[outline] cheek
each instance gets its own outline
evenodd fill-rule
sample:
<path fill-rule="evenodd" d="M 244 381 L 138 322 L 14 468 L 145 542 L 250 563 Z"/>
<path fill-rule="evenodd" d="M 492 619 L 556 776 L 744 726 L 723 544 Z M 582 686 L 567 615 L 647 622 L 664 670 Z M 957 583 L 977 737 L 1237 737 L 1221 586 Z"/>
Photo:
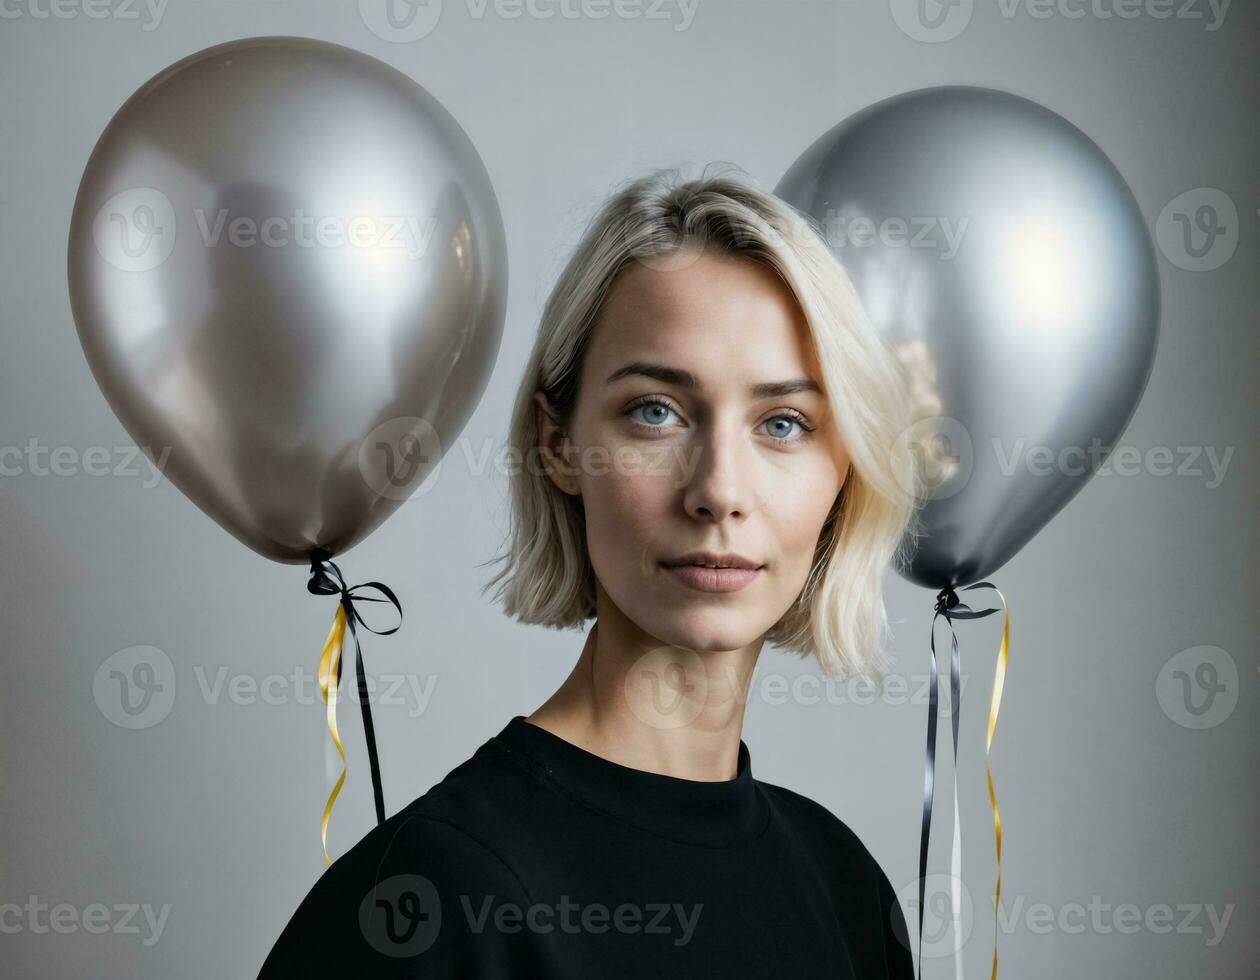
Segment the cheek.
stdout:
<path fill-rule="evenodd" d="M 612 581 L 623 575 L 638 576 L 640 565 L 650 557 L 649 553 L 654 545 L 653 531 L 661 526 L 671 507 L 671 491 L 668 479 L 633 471 L 610 460 L 607 465 L 583 477 L 582 490 L 589 548 L 593 565 L 602 581 Z"/>
<path fill-rule="evenodd" d="M 840 489 L 840 478 L 834 467 L 827 463 L 821 463 L 818 467 L 792 474 L 791 478 L 775 481 L 770 493 L 763 500 L 762 509 L 776 539 L 776 545 L 785 568 L 802 577 L 807 574 L 812 564 L 819 534 Z"/>

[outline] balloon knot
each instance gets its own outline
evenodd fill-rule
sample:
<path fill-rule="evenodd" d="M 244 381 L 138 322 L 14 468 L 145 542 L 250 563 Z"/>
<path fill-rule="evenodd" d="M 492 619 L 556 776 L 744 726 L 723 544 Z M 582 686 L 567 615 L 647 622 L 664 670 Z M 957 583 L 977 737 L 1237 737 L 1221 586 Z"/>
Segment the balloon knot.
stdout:
<path fill-rule="evenodd" d="M 937 596 L 934 611 L 938 613 L 944 613 L 958 605 L 960 601 L 956 593 L 952 588 L 946 587 L 939 592 Z"/>
<path fill-rule="evenodd" d="M 307 585 L 308 592 L 319 595 L 346 594 L 348 590 L 338 568 L 331 560 L 331 553 L 321 548 L 316 548 L 310 552 L 310 575 Z"/>

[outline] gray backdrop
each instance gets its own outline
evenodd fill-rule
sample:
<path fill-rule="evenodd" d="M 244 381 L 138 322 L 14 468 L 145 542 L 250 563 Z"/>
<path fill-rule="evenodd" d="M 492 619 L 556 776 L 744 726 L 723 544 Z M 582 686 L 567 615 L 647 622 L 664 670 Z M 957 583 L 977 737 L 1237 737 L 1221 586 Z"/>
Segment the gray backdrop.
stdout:
<path fill-rule="evenodd" d="M 318 817 L 336 774 L 313 673 L 335 604 L 306 594 L 304 568 L 270 563 L 241 547 L 142 462 L 97 389 L 78 344 L 65 290 L 66 232 L 77 183 L 98 134 L 121 103 L 153 73 L 197 49 L 247 35 L 302 34 L 357 47 L 406 71 L 445 103 L 476 143 L 497 189 L 510 240 L 511 284 L 503 350 L 484 400 L 435 479 L 340 564 L 352 583 L 379 578 L 399 592 L 406 622 L 394 637 L 365 636 L 369 671 L 387 679 L 375 708 L 389 813 L 421 794 L 517 713 L 531 712 L 566 676 L 584 636 L 514 625 L 479 593 L 506 522 L 502 451 L 510 404 L 544 298 L 589 214 L 619 181 L 657 166 L 734 161 L 769 190 L 797 154 L 830 125 L 876 99 L 927 85 L 962 83 L 1002 87 L 1058 110 L 1098 141 L 1130 182 L 1160 246 L 1164 327 L 1148 392 L 1121 441 L 1130 461 L 1095 480 L 996 577 L 1012 606 L 1010 668 L 991 762 L 1004 825 L 1002 977 L 1253 977 L 1257 959 L 1255 574 L 1257 7 L 1200 0 L 1001 0 L 997 3 L 827 2 L 670 2 L 604 7 L 591 0 L 537 0 L 531 5 L 430 0 L 407 36 L 384 28 L 383 3 L 171 2 L 162 7 L 7 0 L 0 8 L 1 194 L 0 539 L 6 658 L 1 707 L 0 973 L 24 977 L 252 977 L 293 909 L 323 869 Z M 745 730 L 757 776 L 815 797 L 857 830 L 906 897 L 916 877 L 931 593 L 889 577 L 897 671 L 882 697 L 854 685 L 822 684 L 813 666 L 767 648 L 753 683 Z M 984 728 L 1000 621 L 964 624 L 961 815 L 969 913 L 961 921 L 968 975 L 988 975 L 992 940 L 993 831 L 984 778 Z M 338 856 L 372 826 L 371 792 L 357 707 L 341 704 L 350 775 L 331 819 L 329 850 Z M 109 657 L 137 646 L 169 675 L 141 727 L 128 727 L 102 682 Z M 1176 219 L 1207 203 L 1217 208 L 1219 236 L 1183 242 Z M 949 819 L 943 768 L 931 870 L 948 871 Z M 948 937 L 935 945 L 925 976 L 952 976 Z"/>

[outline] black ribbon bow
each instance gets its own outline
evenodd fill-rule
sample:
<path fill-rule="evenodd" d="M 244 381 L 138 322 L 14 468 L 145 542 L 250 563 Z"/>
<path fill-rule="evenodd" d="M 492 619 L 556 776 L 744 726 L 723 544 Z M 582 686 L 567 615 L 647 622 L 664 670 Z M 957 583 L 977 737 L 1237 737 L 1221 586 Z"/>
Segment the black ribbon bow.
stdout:
<path fill-rule="evenodd" d="M 380 635 L 390 635 L 401 627 L 402 613 L 400 602 L 390 588 L 379 582 L 369 582 L 347 587 L 339 568 L 331 559 L 331 554 L 323 549 L 314 549 L 310 556 L 310 577 L 307 584 L 308 593 L 320 595 L 340 595 L 339 601 L 344 610 L 347 626 L 355 647 L 357 684 L 371 774 L 378 826 L 385 821 L 385 810 L 375 737 L 361 650 L 356 631 L 356 622 L 370 632 Z M 391 602 L 400 616 L 399 624 L 388 630 L 373 630 L 359 615 L 354 605 L 356 601 Z M 375 589 L 383 594 L 385 598 L 353 595 L 360 589 Z"/>

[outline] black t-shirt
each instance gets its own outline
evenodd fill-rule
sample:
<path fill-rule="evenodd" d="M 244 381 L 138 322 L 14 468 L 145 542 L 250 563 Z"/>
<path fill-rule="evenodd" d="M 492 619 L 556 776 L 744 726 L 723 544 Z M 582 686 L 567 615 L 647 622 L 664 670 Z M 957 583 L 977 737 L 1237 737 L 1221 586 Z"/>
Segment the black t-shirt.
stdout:
<path fill-rule="evenodd" d="M 260 980 L 296 977 L 516 978 L 844 978 L 914 980 L 904 917 L 886 875 L 854 833 L 827 809 L 795 792 L 753 779 L 747 745 L 740 742 L 737 777 L 723 782 L 690 780 L 625 767 L 575 746 L 518 715 L 431 790 L 374 829 L 323 873 L 287 924 L 263 965 Z"/>

